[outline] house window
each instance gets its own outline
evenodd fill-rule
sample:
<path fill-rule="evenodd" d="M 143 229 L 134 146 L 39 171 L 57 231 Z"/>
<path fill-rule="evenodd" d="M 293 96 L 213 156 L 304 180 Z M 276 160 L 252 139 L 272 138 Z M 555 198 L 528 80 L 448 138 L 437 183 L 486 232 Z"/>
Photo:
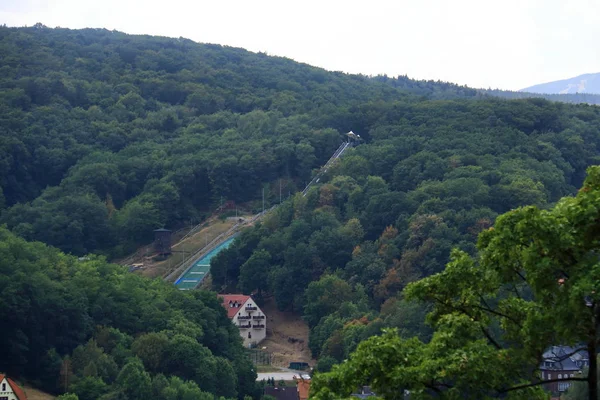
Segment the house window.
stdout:
<path fill-rule="evenodd" d="M 558 374 L 558 379 L 562 379 L 562 374 Z"/>
<path fill-rule="evenodd" d="M 8 400 L 8 397 L 0 397 L 0 400 Z"/>
<path fill-rule="evenodd" d="M 548 373 L 548 379 L 552 379 L 552 374 L 550 373 Z"/>
<path fill-rule="evenodd" d="M 558 390 L 561 392 L 565 391 L 570 387 L 570 383 L 566 382 L 559 382 L 558 386 Z"/>
<path fill-rule="evenodd" d="M 5 392 L 6 392 L 6 383 L 3 383 L 2 386 L 2 391 Z"/>
<path fill-rule="evenodd" d="M 570 374 L 570 377 L 573 378 L 574 376 L 574 374 Z"/>
<path fill-rule="evenodd" d="M 248 332 L 248 338 L 251 339 L 252 338 L 251 333 L 252 332 Z"/>

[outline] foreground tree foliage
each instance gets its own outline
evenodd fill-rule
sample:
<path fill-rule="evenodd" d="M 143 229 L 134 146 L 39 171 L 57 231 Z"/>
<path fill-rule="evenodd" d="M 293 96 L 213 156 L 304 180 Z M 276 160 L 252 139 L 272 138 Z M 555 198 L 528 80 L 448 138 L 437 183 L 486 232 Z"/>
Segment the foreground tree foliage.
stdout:
<path fill-rule="evenodd" d="M 244 352 L 238 330 L 231 323 L 215 293 L 201 291 L 181 292 L 172 285 L 158 280 L 150 280 L 127 272 L 125 268 L 107 263 L 103 258 L 94 256 L 78 259 L 40 243 L 29 243 L 0 226 L 0 319 L 6 323 L 0 334 L 0 369 L 10 375 L 24 379 L 52 393 L 68 392 L 78 396 L 80 400 L 169 398 L 174 399 L 212 399 L 215 395 L 227 398 L 242 398 L 246 395 L 256 396 L 255 372 Z"/>
<path fill-rule="evenodd" d="M 600 264 L 598 256 L 600 249 L 600 167 L 590 167 L 583 186 L 576 196 L 563 198 L 552 209 L 542 210 L 534 206 L 523 207 L 500 216 L 493 227 L 481 233 L 478 242 L 479 255 L 476 259 L 459 250 L 454 250 L 450 261 L 444 271 L 408 285 L 406 292 L 407 298 L 432 302 L 434 307 L 427 319 L 435 330 L 429 342 L 400 338 L 394 330 L 366 340 L 349 359 L 328 373 L 317 376 L 312 391 L 314 399 L 345 398 L 360 385 L 368 384 L 384 399 L 401 399 L 405 390 L 410 391 L 411 399 L 445 398 L 452 399 L 473 399 L 496 398 L 530 399 L 547 397 L 540 385 L 545 382 L 568 381 L 586 382 L 588 399 L 597 399 L 597 344 L 600 338 L 598 330 L 600 321 Z M 538 368 L 542 354 L 547 347 L 556 344 L 567 344 L 589 351 L 590 366 L 586 376 L 542 381 Z"/>

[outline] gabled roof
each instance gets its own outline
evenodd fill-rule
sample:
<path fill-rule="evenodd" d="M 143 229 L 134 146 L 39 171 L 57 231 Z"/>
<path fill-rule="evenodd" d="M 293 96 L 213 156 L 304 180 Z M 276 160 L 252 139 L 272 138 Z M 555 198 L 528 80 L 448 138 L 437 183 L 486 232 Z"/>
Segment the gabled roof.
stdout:
<path fill-rule="evenodd" d="M 7 381 L 12 390 L 17 398 L 17 399 L 22 400 L 27 400 L 27 398 L 23 390 L 11 379 L 2 374 L 0 374 L 0 382 L 1 382 L 6 378 Z"/>
<path fill-rule="evenodd" d="M 223 306 L 227 309 L 228 318 L 231 319 L 236 315 L 239 310 L 251 297 L 246 295 L 240 294 L 227 294 L 218 296 L 223 299 Z"/>
<path fill-rule="evenodd" d="M 553 346 L 543 353 L 543 362 L 540 369 L 545 370 L 568 370 L 577 371 L 588 365 L 589 359 L 588 354 L 586 350 L 568 346 Z M 546 363 L 551 363 L 547 365 Z"/>

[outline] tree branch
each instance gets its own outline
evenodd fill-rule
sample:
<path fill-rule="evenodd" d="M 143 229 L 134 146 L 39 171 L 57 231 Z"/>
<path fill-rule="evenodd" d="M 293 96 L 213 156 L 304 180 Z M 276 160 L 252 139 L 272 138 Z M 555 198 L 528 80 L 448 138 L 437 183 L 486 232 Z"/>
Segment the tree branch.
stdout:
<path fill-rule="evenodd" d="M 521 326 L 521 325 L 518 320 L 512 317 L 494 310 L 493 309 L 475 305 L 474 307 L 490 313 L 507 319 L 511 321 L 517 325 L 517 326 Z"/>
<path fill-rule="evenodd" d="M 486 337 L 495 348 L 496 346 L 496 349 L 501 350 L 502 348 L 499 344 L 483 326 L 482 325 L 481 330 Z"/>
<path fill-rule="evenodd" d="M 578 381 L 587 381 L 587 377 L 583 378 L 569 378 L 553 379 L 535 382 L 529 383 L 530 384 L 525 384 L 497 391 L 500 393 L 506 393 L 511 391 L 518 390 L 530 387 L 532 387 L 549 383 L 557 382 Z"/>

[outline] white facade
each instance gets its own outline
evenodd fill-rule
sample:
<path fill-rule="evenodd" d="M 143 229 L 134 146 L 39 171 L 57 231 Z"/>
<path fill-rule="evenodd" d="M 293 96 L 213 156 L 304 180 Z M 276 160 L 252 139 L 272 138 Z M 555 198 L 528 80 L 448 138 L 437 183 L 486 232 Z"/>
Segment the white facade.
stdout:
<path fill-rule="evenodd" d="M 7 380 L 5 376 L 0 383 L 0 400 L 20 400 L 14 392 L 11 386 Z"/>
<path fill-rule="evenodd" d="M 238 310 L 232 318 L 232 322 L 237 326 L 244 341 L 244 347 L 250 347 L 259 343 L 266 338 L 266 317 L 260 308 L 256 304 L 252 298 L 248 298 L 243 304 L 239 305 Z"/>

